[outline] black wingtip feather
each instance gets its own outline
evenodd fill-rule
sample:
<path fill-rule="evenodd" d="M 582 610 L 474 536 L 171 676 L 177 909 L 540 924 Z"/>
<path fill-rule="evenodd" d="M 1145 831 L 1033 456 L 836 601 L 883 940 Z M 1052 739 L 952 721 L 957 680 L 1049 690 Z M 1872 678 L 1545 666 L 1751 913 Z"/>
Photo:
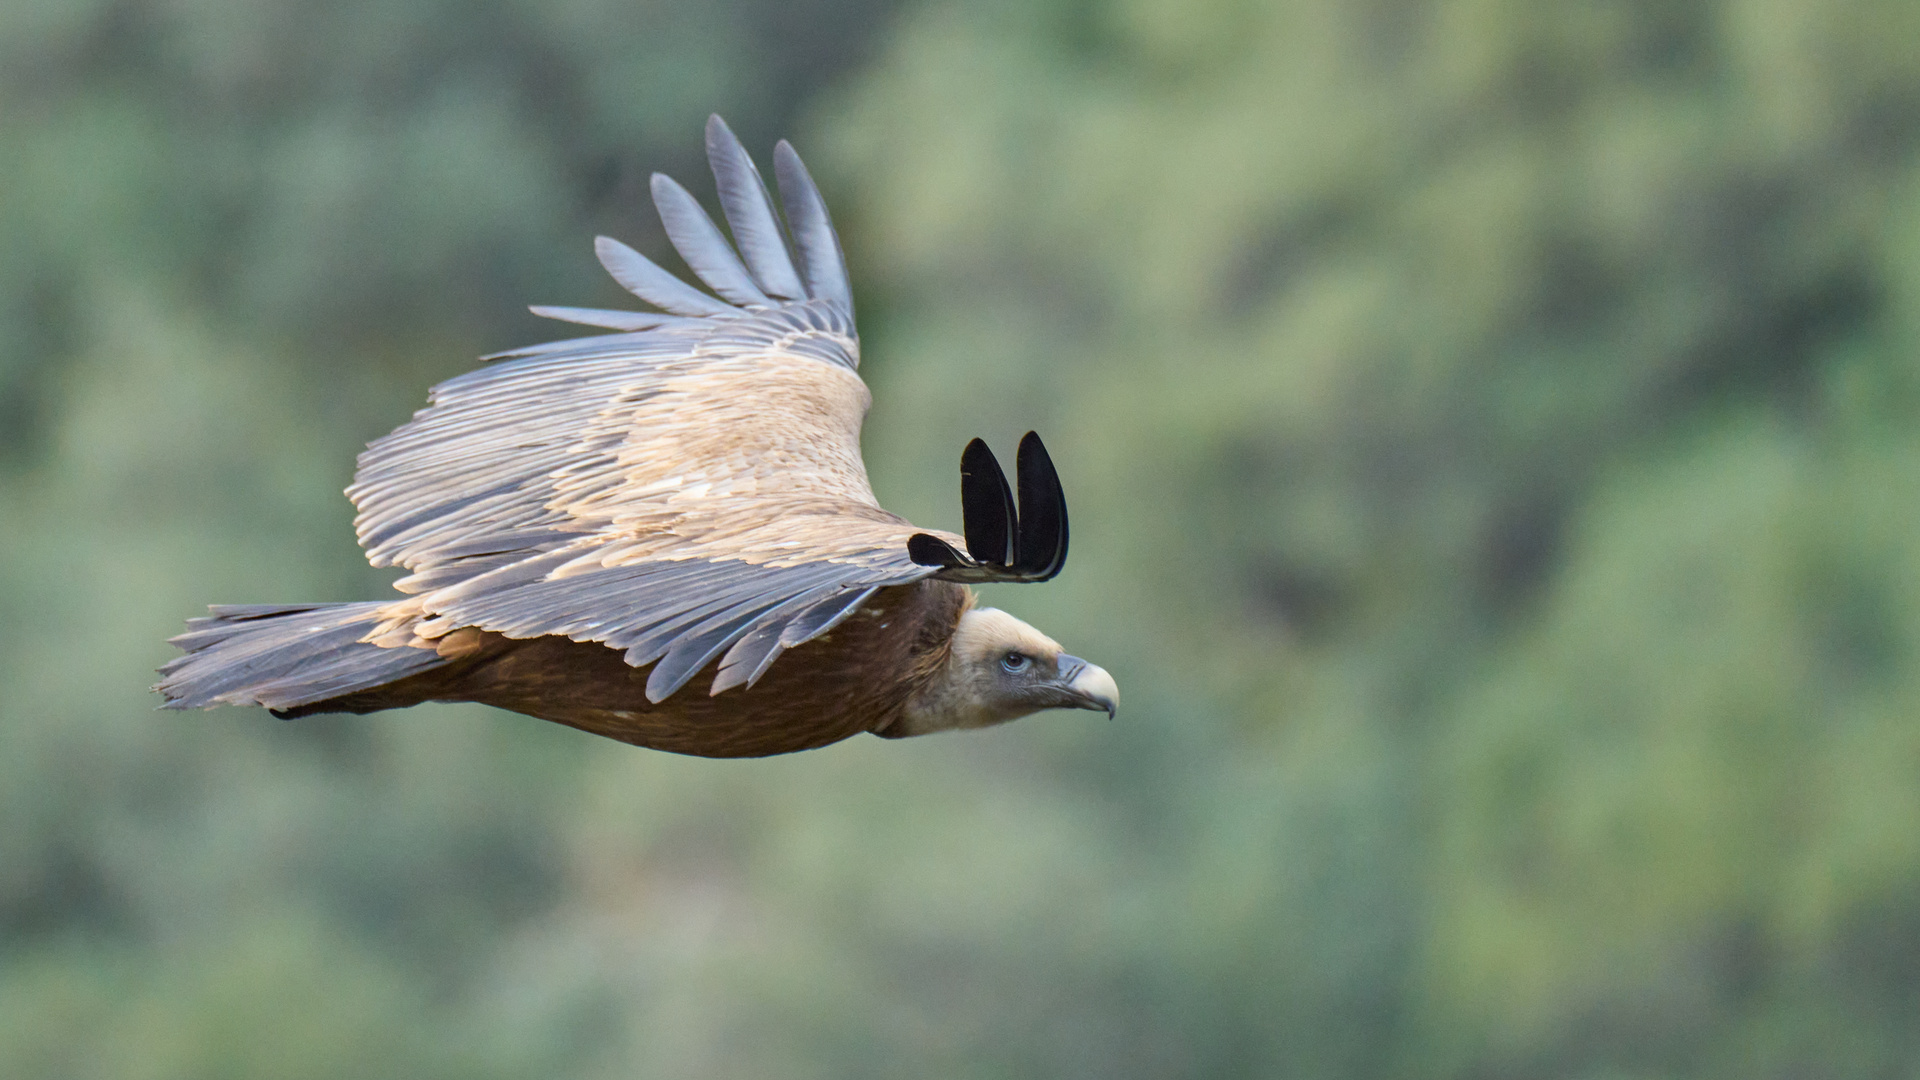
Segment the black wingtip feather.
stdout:
<path fill-rule="evenodd" d="M 983 563 L 1010 564 L 1014 558 L 1016 512 L 1013 493 L 996 458 L 983 440 L 975 437 L 963 451 L 961 467 L 964 533 L 972 560 Z"/>
<path fill-rule="evenodd" d="M 958 567 L 970 565 L 973 561 L 945 541 L 929 534 L 920 533 L 910 536 L 908 542 L 909 558 L 916 564 L 925 566 Z"/>
<path fill-rule="evenodd" d="M 1068 520 L 1063 490 L 1049 454 L 1037 434 L 1029 431 L 1020 443 L 1016 465 L 1019 485 L 1018 505 L 997 460 L 982 439 L 972 439 L 962 454 L 962 492 L 964 531 L 968 552 L 964 555 L 947 542 L 929 534 L 913 534 L 907 541 L 908 556 L 916 564 L 943 568 L 937 576 L 945 580 L 971 582 L 1007 581 L 1036 582 L 1054 578 L 1064 566 L 1068 547 Z"/>
<path fill-rule="evenodd" d="M 1068 523 L 1063 489 L 1049 455 L 1037 433 L 1028 431 L 1018 447 L 1017 466 L 1019 489 L 1018 533 L 1016 543 L 1018 553 L 1013 565 L 1015 572 L 1030 580 L 1044 581 L 1058 574 L 1065 561 L 1068 543 Z"/>

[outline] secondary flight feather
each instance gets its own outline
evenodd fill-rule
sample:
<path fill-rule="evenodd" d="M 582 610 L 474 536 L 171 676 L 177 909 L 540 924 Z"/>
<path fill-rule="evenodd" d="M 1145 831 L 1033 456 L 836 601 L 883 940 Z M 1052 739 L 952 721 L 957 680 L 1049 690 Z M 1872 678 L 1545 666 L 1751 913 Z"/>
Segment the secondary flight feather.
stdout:
<path fill-rule="evenodd" d="M 161 670 L 166 708 L 259 703 L 286 717 L 333 711 L 364 712 L 434 700 L 479 700 L 641 745 L 717 757 L 779 753 L 822 745 L 864 730 L 892 737 L 1003 722 L 1048 707 L 1115 709 L 1114 680 L 1010 615 L 975 607 L 967 582 L 1048 580 L 1062 569 L 1068 544 L 1065 498 L 1046 448 L 1029 432 L 1016 455 L 1017 497 L 989 448 L 977 439 L 962 454 L 963 537 L 919 528 L 877 505 L 859 451 L 859 428 L 872 399 L 857 373 L 860 351 L 845 260 L 822 197 L 798 155 L 783 140 L 773 153 L 779 205 L 735 135 L 715 116 L 707 124 L 707 151 L 732 243 L 683 186 L 656 173 L 651 192 L 668 237 L 709 294 L 608 237 L 595 241 L 602 266 L 655 313 L 537 306 L 536 314 L 615 332 L 516 349 L 432 389 L 428 406 L 362 453 L 352 487 L 358 537 L 373 565 L 406 568 L 395 599 L 354 604 L 216 607 L 173 641 L 186 653 Z M 708 672 L 704 695 L 683 689 Z"/>

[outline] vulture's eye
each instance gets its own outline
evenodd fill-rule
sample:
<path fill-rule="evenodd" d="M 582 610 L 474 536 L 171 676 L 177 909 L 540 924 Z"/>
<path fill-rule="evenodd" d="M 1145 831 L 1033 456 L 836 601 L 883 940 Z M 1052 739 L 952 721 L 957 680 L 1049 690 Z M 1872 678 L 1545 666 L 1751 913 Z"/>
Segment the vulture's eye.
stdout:
<path fill-rule="evenodd" d="M 1018 674 L 1027 670 L 1031 663 L 1031 658 L 1019 652 L 1009 652 L 1001 658 L 1000 663 L 1003 669 L 1011 674 Z"/>

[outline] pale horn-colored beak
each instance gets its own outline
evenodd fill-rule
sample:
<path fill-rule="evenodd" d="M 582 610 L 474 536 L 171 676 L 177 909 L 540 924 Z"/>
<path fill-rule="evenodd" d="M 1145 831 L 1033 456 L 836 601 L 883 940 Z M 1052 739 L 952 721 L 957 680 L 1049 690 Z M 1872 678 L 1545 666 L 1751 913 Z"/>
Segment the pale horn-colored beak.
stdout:
<path fill-rule="evenodd" d="M 1116 682 L 1106 670 L 1079 658 L 1063 654 L 1057 659 L 1061 687 L 1070 701 L 1069 707 L 1103 711 L 1112 719 L 1117 711 L 1119 693 Z"/>

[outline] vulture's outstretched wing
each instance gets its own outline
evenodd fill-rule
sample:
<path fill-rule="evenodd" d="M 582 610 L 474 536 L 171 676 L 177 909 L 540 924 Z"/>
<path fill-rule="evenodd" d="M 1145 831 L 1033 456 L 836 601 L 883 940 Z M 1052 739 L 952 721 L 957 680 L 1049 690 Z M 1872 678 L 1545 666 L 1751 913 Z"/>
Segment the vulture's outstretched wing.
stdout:
<path fill-rule="evenodd" d="M 877 506 L 859 453 L 858 432 L 871 397 L 856 373 L 859 349 L 844 259 L 823 201 L 797 155 L 782 141 L 774 154 L 786 225 L 746 152 L 717 116 L 707 126 L 707 146 L 733 245 L 679 184 L 656 174 L 651 188 L 666 231 L 685 262 L 718 296 L 695 289 L 616 240 L 598 239 L 598 257 L 618 282 L 662 313 L 535 308 L 536 313 L 619 332 L 518 349 L 433 389 L 428 407 L 363 453 L 349 494 L 358 508 L 356 531 L 373 564 L 413 570 L 372 640 L 433 638 L 468 625 L 518 638 L 557 634 L 620 649 L 635 667 L 653 663 L 646 694 L 663 701 L 716 657 L 723 657 L 711 692 L 755 682 L 783 650 L 827 632 L 880 587 L 911 582 L 944 571 L 912 560 L 908 541 L 922 531 Z"/>

